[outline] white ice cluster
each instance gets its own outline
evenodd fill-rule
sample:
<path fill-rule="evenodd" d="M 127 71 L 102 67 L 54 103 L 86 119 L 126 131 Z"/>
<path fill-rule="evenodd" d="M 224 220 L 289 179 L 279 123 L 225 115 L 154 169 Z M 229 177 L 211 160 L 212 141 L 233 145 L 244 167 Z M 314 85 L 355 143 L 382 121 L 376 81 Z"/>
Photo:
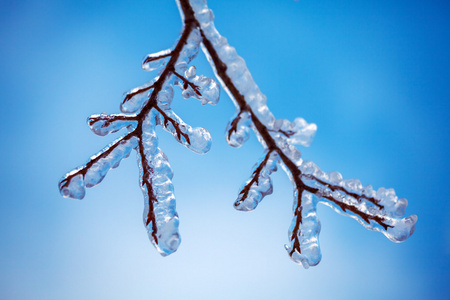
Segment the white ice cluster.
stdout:
<path fill-rule="evenodd" d="M 186 79 L 192 84 L 187 84 L 181 80 L 178 80 L 177 83 L 183 90 L 182 94 L 183 98 L 187 99 L 193 97 L 201 101 L 202 105 L 209 104 L 214 105 L 218 103 L 220 95 L 220 88 L 218 83 L 214 79 L 206 77 L 202 75 L 198 76 L 196 74 L 196 70 L 195 66 L 192 66 L 184 72 Z"/>
<path fill-rule="evenodd" d="M 189 64 L 198 54 L 202 38 L 199 30 L 195 28 L 190 33 L 185 45 L 179 55 L 178 61 L 175 65 L 175 71 L 180 75 L 184 75 L 184 78 L 175 78 L 174 83 L 182 89 L 182 96 L 186 99 L 192 97 L 200 100 L 203 105 L 208 104 L 214 105 L 218 103 L 220 95 L 220 86 L 213 78 L 209 78 L 202 75 L 196 75 L 196 66 L 189 66 Z"/>

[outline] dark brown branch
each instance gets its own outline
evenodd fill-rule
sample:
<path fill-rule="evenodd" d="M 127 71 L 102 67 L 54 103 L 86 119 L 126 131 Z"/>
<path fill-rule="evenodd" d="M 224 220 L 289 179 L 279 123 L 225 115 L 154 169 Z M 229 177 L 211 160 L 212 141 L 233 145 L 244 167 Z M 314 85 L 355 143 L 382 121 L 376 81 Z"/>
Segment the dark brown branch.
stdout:
<path fill-rule="evenodd" d="M 112 122 L 117 121 L 136 121 L 138 117 L 131 115 L 100 115 L 96 117 L 90 117 L 88 120 L 88 125 L 91 126 L 95 124 L 96 122 L 104 120 L 105 122 L 102 126 L 102 128 L 109 126 Z"/>
<path fill-rule="evenodd" d="M 74 177 L 81 174 L 84 177 L 86 173 L 92 166 L 94 164 L 100 160 L 101 159 L 106 157 L 123 141 L 125 141 L 136 135 L 135 131 L 132 131 L 123 137 L 118 139 L 118 140 L 105 151 L 102 152 L 98 155 L 92 159 L 87 162 L 84 167 L 83 167 L 77 171 L 67 176 L 60 184 L 60 189 L 66 186 L 72 179 Z"/>
<path fill-rule="evenodd" d="M 172 52 L 169 53 L 164 55 L 153 57 L 150 56 L 146 57 L 146 58 L 143 63 L 144 64 L 154 61 L 167 57 L 172 55 Z"/>
<path fill-rule="evenodd" d="M 137 136 L 139 141 L 139 145 L 138 149 L 141 160 L 143 171 L 142 185 L 145 185 L 148 193 L 149 203 L 149 210 L 147 215 L 146 226 L 152 223 L 152 236 L 156 244 L 158 243 L 156 221 L 154 211 L 154 203 L 158 201 L 153 191 L 152 184 L 145 178 L 153 172 L 146 159 L 144 151 L 144 146 L 142 140 L 142 127 L 145 119 L 151 109 L 155 108 L 165 119 L 166 123 L 168 119 L 173 124 L 179 139 L 182 134 L 189 144 L 189 137 L 181 132 L 177 123 L 166 115 L 157 105 L 157 96 L 161 90 L 164 84 L 169 77 L 171 72 L 174 72 L 174 66 L 193 28 L 192 24 L 185 22 L 185 27 L 181 36 L 174 50 L 170 53 L 166 55 L 157 58 L 171 57 L 165 68 L 156 82 L 151 86 L 139 90 L 126 96 L 124 102 L 129 100 L 135 95 L 146 91 L 154 87 L 154 89 L 150 96 L 148 101 L 135 118 L 139 122 L 136 128 L 132 133 Z M 143 62 L 146 63 L 152 61 L 148 58 Z"/>
<path fill-rule="evenodd" d="M 296 208 L 294 212 L 294 216 L 296 217 L 296 223 L 292 232 L 291 237 L 291 241 L 294 240 L 293 246 L 292 249 L 289 254 L 292 256 L 292 254 L 296 251 L 298 251 L 298 253 L 301 253 L 301 249 L 299 240 L 300 230 L 300 225 L 302 222 L 302 208 L 303 210 L 302 203 L 302 195 L 304 190 L 298 190 L 297 200 L 297 204 Z"/>
<path fill-rule="evenodd" d="M 191 82 L 175 71 L 173 71 L 173 74 L 177 76 L 179 78 L 184 82 L 183 88 L 185 89 L 189 86 L 193 89 L 198 96 L 202 96 L 202 95 L 199 90 L 197 85 L 196 85 Z"/>
<path fill-rule="evenodd" d="M 239 112 L 237 116 L 232 121 L 230 125 L 230 129 L 228 131 L 228 140 L 230 140 L 232 133 L 237 131 L 237 126 L 241 118 L 240 116 L 242 112 Z"/>
<path fill-rule="evenodd" d="M 147 91 L 154 87 L 153 86 L 153 85 L 147 87 L 139 89 L 137 91 L 130 93 L 127 94 L 124 99 L 122 103 L 123 104 L 128 101 L 135 96 L 139 94 Z"/>
<path fill-rule="evenodd" d="M 144 184 L 147 190 L 149 202 L 148 204 L 149 208 L 147 215 L 147 219 L 145 223 L 146 227 L 151 221 L 152 225 L 152 237 L 154 238 L 156 245 L 158 242 L 157 235 L 157 231 L 156 220 L 154 212 L 154 202 L 158 201 L 153 192 L 153 188 L 151 182 L 151 178 L 147 179 L 152 172 L 153 174 L 153 169 L 149 165 L 146 158 L 144 151 L 144 146 L 141 138 L 139 138 L 138 148 L 141 159 L 141 163 L 143 171 L 142 174 L 142 183 L 141 183 L 144 188 Z M 139 132 L 139 136 L 141 136 L 143 132 Z"/>
<path fill-rule="evenodd" d="M 379 204 L 380 200 L 376 199 L 372 197 L 369 197 L 363 194 L 361 195 L 351 192 L 340 186 L 330 184 L 310 174 L 306 175 L 305 174 L 302 176 L 309 177 L 314 180 L 327 187 L 332 191 L 336 191 L 337 190 L 342 192 L 356 199 L 356 200 L 360 201 L 360 197 L 372 203 L 378 207 L 379 208 L 383 210 L 384 206 Z"/>
<path fill-rule="evenodd" d="M 287 131 L 287 132 L 280 129 L 279 130 L 275 130 L 269 129 L 270 132 L 278 132 L 289 138 L 291 136 L 295 134 L 295 132 L 291 131 Z"/>
<path fill-rule="evenodd" d="M 183 136 L 186 140 L 187 143 L 190 144 L 190 140 L 189 136 L 185 133 L 182 132 L 179 125 L 180 125 L 178 122 L 168 116 L 167 115 L 159 106 L 155 106 L 154 108 L 163 116 L 164 120 L 164 124 L 167 128 L 167 122 L 173 123 L 172 124 L 176 132 L 178 140 L 182 141 L 181 140 L 181 136 Z"/>
<path fill-rule="evenodd" d="M 323 195 L 321 198 L 323 198 L 327 199 L 333 203 L 340 207 L 340 209 L 344 212 L 349 211 L 357 215 L 367 223 L 370 224 L 370 220 L 372 220 L 376 222 L 386 230 L 390 227 L 390 229 L 394 227 L 385 223 L 385 219 L 379 216 L 375 215 L 367 214 L 359 210 L 356 206 L 339 201 L 330 196 Z M 305 185 L 304 188 L 307 191 L 313 194 L 315 194 L 319 193 L 319 189 L 310 187 Z"/>
<path fill-rule="evenodd" d="M 184 46 L 185 45 L 190 34 L 194 28 L 192 22 L 187 22 L 187 18 L 185 21 L 185 26 L 179 41 L 174 49 L 170 54 L 171 57 L 166 67 L 163 71 L 158 79 L 153 85 L 154 89 L 150 96 L 149 100 L 137 116 L 139 121 L 138 127 L 141 127 L 143 122 L 149 111 L 157 105 L 157 96 L 161 90 L 164 84 L 174 70 L 174 67 Z"/>
<path fill-rule="evenodd" d="M 292 175 L 296 188 L 299 192 L 299 196 L 305 190 L 314 194 L 318 193 L 318 189 L 306 186 L 301 179 L 302 173 L 291 159 L 288 158 L 278 146 L 270 134 L 268 128 L 260 121 L 256 115 L 248 105 L 244 97 L 238 90 L 231 79 L 226 72 L 227 66 L 220 58 L 212 44 L 205 35 L 203 31 L 200 27 L 197 21 L 188 0 L 180 0 L 181 6 L 185 15 L 186 19 L 193 19 L 196 26 L 200 28 L 200 32 L 202 36 L 202 42 L 209 54 L 214 65 L 217 76 L 219 76 L 226 87 L 230 92 L 238 105 L 241 111 L 245 111 L 249 112 L 254 126 L 264 141 L 270 151 L 276 151 L 285 165 Z M 325 197 L 340 207 L 344 211 L 348 210 L 359 216 L 368 223 L 371 220 L 375 221 L 386 229 L 390 226 L 385 223 L 383 218 L 378 216 L 374 216 L 361 212 L 357 207 L 343 203 L 342 203 L 331 197 Z M 339 186 L 341 191 L 346 192 L 349 196 L 357 195 L 347 191 Z M 322 184 L 324 184 L 324 182 L 317 181 Z"/>
<path fill-rule="evenodd" d="M 241 191 L 242 192 L 239 193 L 243 195 L 239 201 L 235 202 L 234 206 L 239 206 L 239 204 L 243 202 L 247 197 L 251 187 L 254 183 L 258 184 L 259 177 L 261 172 L 265 165 L 266 165 L 271 153 L 269 150 L 264 159 L 255 170 L 252 175 L 252 178 Z"/>

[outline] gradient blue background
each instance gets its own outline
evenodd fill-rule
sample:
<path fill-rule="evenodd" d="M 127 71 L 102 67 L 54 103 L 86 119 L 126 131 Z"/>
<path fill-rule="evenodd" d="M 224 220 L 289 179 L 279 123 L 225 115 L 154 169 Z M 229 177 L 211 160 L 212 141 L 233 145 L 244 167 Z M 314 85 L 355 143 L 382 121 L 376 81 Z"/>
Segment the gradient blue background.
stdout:
<path fill-rule="evenodd" d="M 61 198 L 56 185 L 65 173 L 81 164 L 114 138 L 93 135 L 84 122 L 91 113 L 118 113 L 122 93 L 151 79 L 153 74 L 140 70 L 141 57 L 171 47 L 182 28 L 175 1 L 1 1 L 0 6 L 0 61 L 1 121 L 0 176 L 1 187 L 0 218 L 0 299 L 394 299 L 443 299 L 449 296 L 450 238 L 449 173 L 449 133 L 450 5 L 448 1 L 284 0 L 258 1 L 208 1 L 216 16 L 216 26 L 245 60 L 256 82 L 268 97 L 268 105 L 277 117 L 291 119 L 300 116 L 318 125 L 318 133 L 311 147 L 302 149 L 304 159 L 313 160 L 325 171 L 339 170 L 346 178 L 358 178 L 365 184 L 395 188 L 399 196 L 409 199 L 407 214 L 419 215 L 415 234 L 405 243 L 394 244 L 380 234 L 366 230 L 354 220 L 341 216 L 320 205 L 322 261 L 319 266 L 306 270 L 291 262 L 283 248 L 291 219 L 292 187 L 285 174 L 280 171 L 273 176 L 275 191 L 252 213 L 235 212 L 232 204 L 242 183 L 247 179 L 263 150 L 254 137 L 240 150 L 226 146 L 224 129 L 235 108 L 224 92 L 217 107 L 204 107 L 197 101 L 176 100 L 172 108 L 189 124 L 209 128 L 214 140 L 210 153 L 200 157 L 179 145 L 167 133 L 160 131 L 160 145 L 168 155 L 175 174 L 174 181 L 183 240 L 178 252 L 166 258 L 160 257 L 149 242 L 142 221 L 143 199 L 138 184 L 138 172 L 134 155 L 110 173 L 100 185 L 88 191 L 83 201 Z M 201 52 L 195 63 L 200 74 L 213 75 Z"/>

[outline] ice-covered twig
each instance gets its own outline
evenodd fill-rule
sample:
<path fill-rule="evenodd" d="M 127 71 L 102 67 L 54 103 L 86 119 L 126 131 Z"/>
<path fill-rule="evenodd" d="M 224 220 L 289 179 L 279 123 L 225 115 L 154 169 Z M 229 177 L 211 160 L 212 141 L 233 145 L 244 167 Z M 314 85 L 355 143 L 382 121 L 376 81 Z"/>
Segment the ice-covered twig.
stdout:
<path fill-rule="evenodd" d="M 118 139 L 94 156 L 83 166 L 67 174 L 60 182 L 59 186 L 61 194 L 65 197 L 80 199 L 85 197 L 85 187 L 92 187 L 101 182 L 109 169 L 117 167 L 122 159 L 128 157 L 132 149 L 136 150 L 140 173 L 140 185 L 144 195 L 145 205 L 143 218 L 150 239 L 161 255 L 165 256 L 177 250 L 180 240 L 178 229 L 179 222 L 176 207 L 172 181 L 173 173 L 166 156 L 158 146 L 158 139 L 155 132 L 155 127 L 159 125 L 169 132 L 173 134 L 176 140 L 194 152 L 202 154 L 207 152 L 211 145 L 211 136 L 205 128 L 193 128 L 181 120 L 170 108 L 173 96 L 173 90 L 172 86 L 181 84 L 185 91 L 190 89 L 194 91 L 195 97 L 205 103 L 217 104 L 219 96 L 219 86 L 214 80 L 203 76 L 195 76 L 195 67 L 188 68 L 188 64 L 197 55 L 201 40 L 199 33 L 192 23 L 185 23 L 182 35 L 172 50 L 166 50 L 147 56 L 142 64 L 143 70 L 152 71 L 164 67 L 153 80 L 126 93 L 121 105 L 122 114 L 115 114 L 109 115 L 103 114 L 91 116 L 88 120 L 88 124 L 94 133 L 103 136 L 124 129 L 129 130 L 126 135 Z M 179 72 L 184 72 L 187 78 L 182 77 Z M 189 91 L 182 95 L 189 98 Z"/>
<path fill-rule="evenodd" d="M 355 219 L 368 229 L 380 231 L 394 242 L 401 242 L 408 238 L 414 231 L 417 216 L 402 218 L 407 204 L 406 199 L 398 199 L 393 190 L 380 189 L 375 193 L 371 186 L 363 187 L 358 180 L 342 180 L 342 176 L 337 172 L 325 173 L 312 163 L 303 161 L 295 144 L 309 146 L 317 128 L 315 124 L 309 124 L 300 117 L 291 122 L 280 119 L 276 120 L 266 105 L 266 98 L 255 83 L 243 60 L 218 32 L 213 23 L 214 16 L 204 0 L 178 0 L 180 10 L 185 20 L 192 20 L 196 27 L 200 28 L 203 50 L 223 87 L 237 106 L 237 114 L 229 124 L 226 133 L 227 140 L 231 146 L 240 147 L 248 138 L 248 132 L 252 129 L 266 150 L 264 158 L 256 165 L 251 178 L 242 188 L 235 205 L 236 209 L 247 211 L 255 208 L 264 197 L 272 192 L 272 185 L 269 175 L 276 170 L 277 163 L 281 164 L 293 183 L 294 189 L 294 217 L 289 233 L 290 244 L 285 246 L 292 259 L 306 268 L 318 264 L 321 258 L 318 240 L 321 225 L 316 214 L 316 205 L 319 200 L 339 212 Z"/>
<path fill-rule="evenodd" d="M 126 93 L 121 105 L 122 114 L 108 115 L 104 114 L 91 116 L 88 123 L 93 132 L 102 136 L 124 129 L 128 132 L 94 156 L 83 166 L 67 174 L 59 184 L 61 195 L 82 200 L 85 194 L 85 187 L 91 187 L 101 182 L 109 169 L 117 167 L 122 159 L 127 157 L 132 149 L 136 150 L 140 172 L 140 184 L 145 198 L 144 221 L 150 239 L 162 256 L 175 252 L 180 242 L 178 230 L 179 221 L 177 215 L 172 181 L 173 173 L 166 156 L 159 147 L 155 129 L 157 124 L 173 135 L 176 140 L 196 153 L 206 153 L 211 147 L 211 136 L 205 128 L 193 128 L 184 122 L 172 111 L 171 106 L 175 85 L 180 87 L 184 98 L 194 97 L 204 104 L 217 104 L 219 97 L 219 85 L 213 79 L 196 75 L 196 68 L 188 65 L 196 56 L 201 46 L 222 86 L 236 105 L 236 114 L 227 126 L 226 139 L 231 146 L 240 147 L 248 140 L 251 129 L 265 149 L 263 157 L 255 166 L 251 177 L 243 186 L 235 203 L 235 209 L 247 211 L 255 209 L 265 196 L 271 194 L 273 189 L 270 175 L 277 170 L 277 165 L 281 165 L 290 178 L 294 188 L 294 216 L 289 232 L 289 244 L 285 247 L 293 261 L 306 267 L 313 266 L 319 263 L 321 257 L 318 240 L 320 225 L 316 211 L 317 202 L 322 202 L 342 214 L 352 217 L 368 229 L 379 231 L 395 242 L 405 241 L 413 232 L 417 219 L 415 215 L 403 218 L 407 204 L 406 199 L 398 199 L 393 190 L 380 188 L 376 193 L 370 185 L 365 187 L 357 180 L 344 180 L 338 172 L 324 173 L 313 162 L 302 161 L 300 152 L 294 145 L 310 146 L 317 126 L 297 117 L 293 122 L 275 118 L 266 105 L 266 98 L 255 83 L 243 60 L 218 32 L 213 23 L 214 16 L 204 0 L 177 0 L 184 24 L 181 36 L 173 48 L 148 55 L 141 66 L 146 71 L 160 70 L 159 75 L 149 82 Z"/>

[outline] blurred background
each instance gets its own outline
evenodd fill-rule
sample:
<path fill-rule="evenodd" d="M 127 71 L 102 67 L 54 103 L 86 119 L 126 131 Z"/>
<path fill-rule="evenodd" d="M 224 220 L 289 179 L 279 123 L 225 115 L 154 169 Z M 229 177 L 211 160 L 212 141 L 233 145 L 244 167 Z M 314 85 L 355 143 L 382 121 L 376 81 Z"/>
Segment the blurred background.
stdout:
<path fill-rule="evenodd" d="M 448 1 L 276 0 L 208 1 L 216 16 L 215 26 L 244 59 L 256 82 L 267 96 L 269 106 L 276 117 L 292 120 L 299 116 L 318 125 L 316 139 L 310 148 L 301 148 L 304 159 L 313 161 L 325 171 L 340 171 L 346 179 L 356 178 L 375 187 L 393 187 L 399 196 L 409 199 L 407 214 L 419 215 L 415 234 L 404 243 L 394 244 L 379 233 L 368 231 L 355 221 L 320 205 L 322 263 L 307 270 L 291 261 L 283 248 L 292 216 L 292 185 L 281 170 L 273 176 L 274 193 L 265 199 L 255 211 L 248 213 L 235 211 L 232 205 L 243 182 L 250 176 L 253 165 L 264 152 L 254 136 L 239 150 L 226 145 L 224 130 L 235 109 L 225 92 L 217 106 L 202 106 L 199 101 L 182 99 L 179 90 L 172 107 L 187 123 L 208 128 L 214 139 L 212 150 L 203 157 L 190 152 L 159 129 L 160 146 L 168 156 L 175 174 L 174 182 L 183 243 L 175 254 L 162 259 L 148 240 L 142 221 L 143 199 L 138 183 L 138 171 L 134 154 L 109 173 L 101 184 L 89 190 L 83 201 L 61 198 L 57 186 L 60 178 L 113 140 L 115 136 L 99 137 L 90 132 L 85 119 L 96 112 L 118 113 L 123 93 L 153 78 L 156 73 L 146 73 L 139 68 L 144 55 L 171 47 L 179 35 L 181 22 L 175 1 L 0 1 L 0 74 L 1 108 L 0 189 L 0 299 L 297 299 L 309 297 L 315 299 L 443 299 L 449 296 L 450 255 L 449 156 L 450 5 Z M 194 62 L 200 75 L 214 76 L 201 52 Z"/>

